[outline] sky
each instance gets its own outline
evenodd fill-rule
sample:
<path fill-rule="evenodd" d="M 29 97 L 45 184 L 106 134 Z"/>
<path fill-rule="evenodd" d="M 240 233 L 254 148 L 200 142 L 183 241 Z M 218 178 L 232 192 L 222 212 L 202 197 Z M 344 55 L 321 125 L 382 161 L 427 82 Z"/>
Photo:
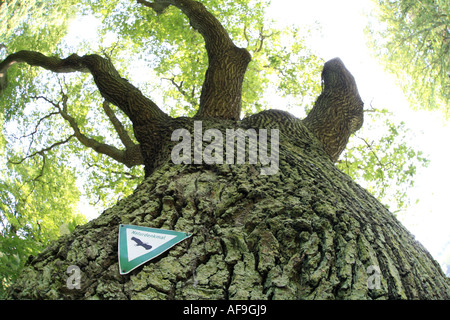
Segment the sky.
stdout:
<path fill-rule="evenodd" d="M 442 146 L 446 137 L 450 137 L 450 124 L 443 121 L 440 114 L 427 111 L 412 111 L 400 88 L 396 85 L 394 77 L 386 73 L 373 56 L 371 51 L 367 46 L 364 31 L 368 21 L 368 17 L 375 9 L 371 0 L 273 0 L 267 16 L 276 20 L 282 25 L 292 24 L 305 27 L 316 26 L 313 32 L 309 34 L 307 44 L 315 53 L 326 61 L 338 56 L 354 76 L 361 96 L 366 106 L 372 105 L 377 108 L 390 110 L 397 119 L 403 120 L 411 131 L 411 146 L 423 152 L 431 162 L 428 168 L 419 170 L 415 178 L 415 187 L 408 190 L 409 199 L 420 199 L 419 204 L 412 203 L 405 212 L 400 213 L 397 217 L 430 252 L 441 265 L 450 265 L 450 210 L 447 205 L 448 193 L 447 181 L 450 181 L 450 171 L 447 164 L 450 157 L 450 149 Z M 81 212 L 89 212 L 89 207 L 84 206 Z M 77 29 L 73 37 L 79 36 L 79 23 Z M 83 38 L 90 33 L 83 33 Z M 93 25 L 84 21 L 85 25 Z M 295 110 L 288 111 L 295 114 Z M 280 104 L 274 104 L 279 108 Z"/>
<path fill-rule="evenodd" d="M 372 0 L 274 0 L 269 10 L 269 16 L 283 24 L 294 24 L 300 26 L 319 25 L 319 29 L 308 36 L 308 45 L 312 50 L 326 61 L 338 56 L 354 76 L 361 96 L 367 107 L 372 103 L 374 107 L 387 109 L 392 112 L 396 118 L 403 120 L 411 130 L 411 146 L 424 152 L 431 161 L 429 167 L 418 171 L 413 188 L 408 191 L 408 196 L 412 199 L 420 199 L 419 204 L 412 204 L 397 217 L 430 252 L 441 265 L 445 264 L 450 265 L 450 210 L 448 206 L 450 173 L 448 162 L 450 155 L 450 149 L 446 147 L 446 138 L 450 136 L 450 124 L 445 122 L 440 114 L 427 111 L 412 111 L 401 89 L 396 85 L 394 76 L 386 73 L 383 68 L 372 55 L 364 33 L 370 14 L 376 11 Z"/>

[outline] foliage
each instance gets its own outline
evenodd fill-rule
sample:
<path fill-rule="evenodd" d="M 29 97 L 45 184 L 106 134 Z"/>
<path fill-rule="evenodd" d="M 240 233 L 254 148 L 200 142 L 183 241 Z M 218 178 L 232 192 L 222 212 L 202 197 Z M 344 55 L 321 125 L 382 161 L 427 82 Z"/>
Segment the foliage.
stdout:
<path fill-rule="evenodd" d="M 22 267 L 30 254 L 36 254 L 52 240 L 56 239 L 60 234 L 60 226 L 72 231 L 76 224 L 85 223 L 85 218 L 76 211 L 76 205 L 80 196 L 75 184 L 76 178 L 55 155 L 42 154 L 26 159 L 15 165 L 7 160 L 12 158 L 15 151 L 25 147 L 26 142 L 15 140 L 13 144 L 3 134 L 6 130 L 0 133 L 0 200 L 0 298 L 8 284 L 13 281 L 17 273 Z M 4 58 L 10 52 L 32 48 L 49 54 L 55 51 L 57 43 L 64 37 L 69 20 L 75 13 L 75 1 L 50 1 L 28 0 L 24 1 L 8 0 L 0 2 L 0 58 Z M 0 121 L 4 129 L 9 128 L 17 133 L 18 123 L 26 128 L 37 128 L 34 115 L 24 110 L 30 101 L 30 96 L 39 91 L 33 80 L 39 71 L 28 68 L 28 70 L 13 70 L 9 75 L 10 85 L 0 99 Z M 48 139 L 52 139 L 52 131 L 49 129 Z M 31 140 L 38 136 L 30 135 Z M 29 148 L 30 155 L 34 150 Z"/>
<path fill-rule="evenodd" d="M 383 23 L 375 22 L 368 29 L 371 44 L 377 56 L 385 66 L 387 70 L 397 76 L 399 85 L 403 88 L 405 95 L 409 97 L 412 105 L 416 108 L 422 108 L 430 110 L 440 110 L 450 118 L 450 3 L 445 0 L 399 0 L 391 1 L 377 0 L 376 2 L 378 9 L 376 18 Z"/>
<path fill-rule="evenodd" d="M 172 116 L 192 116 L 197 109 L 203 81 L 207 66 L 207 55 L 201 35 L 190 27 L 187 19 L 178 8 L 169 7 L 164 15 L 157 15 L 146 7 L 126 5 L 117 1 L 90 1 L 92 13 L 103 20 L 98 32 L 104 37 L 116 34 L 117 43 L 112 44 L 118 48 L 127 48 L 121 60 L 126 56 L 129 60 L 121 65 L 130 66 L 130 61 L 142 61 L 141 67 L 147 67 L 146 71 L 154 77 L 141 84 L 141 88 Z M 247 71 L 243 91 L 243 113 L 254 113 L 271 107 L 264 92 L 273 87 L 281 96 L 292 95 L 297 98 L 316 97 L 320 89 L 314 76 L 320 71 L 322 61 L 315 56 L 305 47 L 301 30 L 290 28 L 283 30 L 277 30 L 272 27 L 272 23 L 265 18 L 265 10 L 269 4 L 267 0 L 259 1 L 241 0 L 237 1 L 223 0 L 208 0 L 203 2 L 211 12 L 218 16 L 236 45 L 247 48 L 253 57 Z M 125 74 L 130 74 L 135 85 L 134 76 L 125 69 Z"/>
<path fill-rule="evenodd" d="M 5 58 L 7 54 L 18 51 L 32 48 L 45 54 L 54 54 L 58 43 L 66 34 L 68 23 L 75 13 L 77 0 L 57 1 L 27 0 L 24 1 L 13 0 L 0 1 L 0 59 Z M 8 121 L 13 116 L 21 116 L 22 109 L 27 100 L 22 98 L 22 92 L 21 88 L 26 88 L 31 91 L 35 89 L 32 79 L 36 76 L 39 71 L 30 68 L 25 72 L 16 69 L 11 71 L 8 76 L 10 84 L 3 95 L 8 95 L 8 103 L 4 103 L 4 98 L 0 96 L 0 110 Z M 9 103 L 13 104 L 16 108 L 8 108 Z"/>
<path fill-rule="evenodd" d="M 0 281 L 0 298 L 4 290 L 13 280 L 26 261 L 29 255 L 37 254 L 52 240 L 56 240 L 61 234 L 73 231 L 76 225 L 87 222 L 85 217 L 76 211 L 76 207 L 80 194 L 76 187 L 76 177 L 62 165 L 59 159 L 54 155 L 47 155 L 31 158 L 20 164 L 14 165 L 10 163 L 0 171 Z"/>
<path fill-rule="evenodd" d="M 365 125 L 355 136 L 338 163 L 338 167 L 358 182 L 395 213 L 405 209 L 408 205 L 409 200 L 407 190 L 414 185 L 414 177 L 419 167 L 427 167 L 429 163 L 421 151 L 415 149 L 409 145 L 409 130 L 404 122 L 396 123 L 390 120 L 393 116 L 386 110 L 378 110 L 374 109 L 366 113 Z M 374 135 L 375 127 L 380 132 L 379 136 Z"/>

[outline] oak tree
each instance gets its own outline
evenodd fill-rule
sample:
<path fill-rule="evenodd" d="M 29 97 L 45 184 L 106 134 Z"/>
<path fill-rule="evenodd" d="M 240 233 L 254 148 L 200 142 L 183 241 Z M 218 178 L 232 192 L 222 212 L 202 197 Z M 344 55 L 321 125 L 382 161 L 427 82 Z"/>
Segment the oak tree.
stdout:
<path fill-rule="evenodd" d="M 120 74 L 108 55 L 89 54 L 60 57 L 24 49 L 10 54 L 0 64 L 0 77 L 3 90 L 8 90 L 7 75 L 13 65 L 22 64 L 45 69 L 53 73 L 83 73 L 92 75 L 97 90 L 104 100 L 102 107 L 116 130 L 125 149 L 120 149 L 93 139 L 82 133 L 69 110 L 67 84 L 60 83 L 60 101 L 37 97 L 50 103 L 70 126 L 74 137 L 85 145 L 126 165 L 144 164 L 145 180 L 128 196 L 93 220 L 51 244 L 40 254 L 30 259 L 22 274 L 8 292 L 10 298 L 161 299 L 345 299 L 450 298 L 449 284 L 438 264 L 386 208 L 334 166 L 349 139 L 363 124 L 363 105 L 354 78 L 338 57 L 325 63 L 322 71 L 323 89 L 305 119 L 299 119 L 284 111 L 270 109 L 241 119 L 245 78 L 252 56 L 247 49 L 237 46 L 221 23 L 202 3 L 191 0 L 138 0 L 140 11 L 153 20 L 152 11 L 161 16 L 178 10 L 201 36 L 205 45 L 207 64 L 201 89 L 188 100 L 195 111 L 191 117 L 172 116 Z M 194 132 L 195 121 L 201 121 L 203 130 L 214 129 L 226 134 L 229 129 L 257 130 L 279 129 L 279 140 L 273 145 L 274 136 L 269 137 L 269 151 L 277 156 L 277 171 L 265 176 L 260 172 L 267 164 L 260 160 L 256 163 L 173 163 L 171 154 L 177 142 L 171 137 L 178 128 Z M 149 263 L 124 276 L 119 274 L 117 259 L 117 233 L 120 223 L 179 230 L 194 233 L 191 238 Z M 67 268 L 74 265 L 81 269 L 81 288 L 76 290 L 67 285 Z M 131 122 L 135 140 L 127 135 L 111 106 L 117 107 Z M 169 79 L 185 97 L 190 97 L 175 75 Z M 210 146 L 211 141 L 203 137 L 203 145 Z M 130 18 L 130 24 L 139 22 Z M 250 148 L 250 138 L 245 149 Z"/>
<path fill-rule="evenodd" d="M 396 1 L 375 1 L 377 10 L 375 14 L 377 22 L 370 26 L 367 33 L 371 36 L 371 44 L 377 56 L 387 70 L 396 76 L 399 84 L 415 109 L 440 110 L 448 119 L 450 83 L 450 60 L 449 56 L 450 42 L 450 6 L 447 1 L 437 0 L 414 1 L 408 0 L 398 0 Z"/>

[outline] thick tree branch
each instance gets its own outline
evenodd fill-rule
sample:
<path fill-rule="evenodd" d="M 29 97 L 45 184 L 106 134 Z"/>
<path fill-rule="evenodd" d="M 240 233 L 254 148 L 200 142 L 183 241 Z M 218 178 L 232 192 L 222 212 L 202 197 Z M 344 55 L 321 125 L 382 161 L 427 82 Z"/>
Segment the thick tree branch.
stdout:
<path fill-rule="evenodd" d="M 144 0 L 137 0 L 137 2 L 151 8 L 156 12 L 160 14 L 169 6 L 172 5 L 178 8 L 189 18 L 191 26 L 199 32 L 203 36 L 208 54 L 209 57 L 221 55 L 222 51 L 230 49 L 235 47 L 226 30 L 216 18 L 199 2 L 192 0 L 156 0 L 152 3 Z"/>
<path fill-rule="evenodd" d="M 191 26 L 199 32 L 204 38 L 209 61 L 209 65 L 205 77 L 200 99 L 200 106 L 195 118 L 211 118 L 232 119 L 236 120 L 240 118 L 241 106 L 242 85 L 245 73 L 248 65 L 251 60 L 251 56 L 247 50 L 236 46 L 230 38 L 228 33 L 218 20 L 199 2 L 191 0 L 156 0 L 152 3 L 144 0 L 137 0 L 137 2 L 151 8 L 160 15 L 169 5 L 177 6 L 189 19 Z"/>
<path fill-rule="evenodd" d="M 134 167 L 132 166 L 143 164 L 142 156 L 138 157 L 135 153 L 135 148 L 139 146 L 134 144 L 134 143 L 124 150 L 121 150 L 113 146 L 107 144 L 101 143 L 94 139 L 88 137 L 82 133 L 79 127 L 74 118 L 69 115 L 62 109 L 58 105 L 59 112 L 63 118 L 67 121 L 72 128 L 74 132 L 74 136 L 85 146 L 92 149 L 97 152 L 108 156 L 119 162 L 124 164 L 128 167 Z M 134 156 L 130 156 L 130 152 L 136 155 Z"/>
<path fill-rule="evenodd" d="M 151 172 L 155 155 L 162 146 L 160 130 L 167 125 L 171 118 L 166 114 L 152 101 L 146 97 L 135 87 L 126 80 L 120 76 L 110 60 L 95 54 L 91 55 L 80 56 L 73 54 L 64 59 L 56 57 L 48 57 L 38 52 L 30 51 L 20 51 L 10 55 L 0 63 L 0 92 L 7 84 L 6 75 L 9 68 L 16 63 L 26 63 L 32 66 L 38 66 L 57 73 L 80 72 L 90 72 L 101 94 L 107 102 L 114 104 L 126 114 L 132 122 L 135 135 L 140 145 L 134 145 L 124 151 L 98 142 L 83 135 L 72 118 L 61 108 L 61 114 L 71 124 L 77 138 L 85 145 L 92 148 L 96 151 L 107 155 L 129 166 L 145 164 L 146 172 Z"/>
<path fill-rule="evenodd" d="M 124 151 L 117 149 L 116 147 L 101 143 L 94 139 L 88 137 L 82 133 L 79 127 L 74 118 L 67 114 L 67 113 L 60 109 L 60 113 L 62 117 L 66 120 L 74 131 L 74 135 L 83 145 L 96 151 L 97 152 L 108 156 L 119 162 L 123 163 Z"/>
<path fill-rule="evenodd" d="M 335 58 L 325 63 L 322 73 L 323 87 L 323 91 L 316 101 L 314 107 L 303 121 L 304 125 L 322 142 L 326 151 L 333 162 L 337 161 L 339 156 L 345 148 L 348 142 L 350 135 L 360 129 L 363 123 L 363 102 L 360 97 L 358 91 L 354 78 L 339 58 Z"/>
<path fill-rule="evenodd" d="M 41 150 L 30 155 L 20 161 L 19 163 L 23 162 L 24 160 L 46 152 L 57 146 L 68 142 L 70 138 L 74 137 L 85 146 L 92 149 L 97 152 L 106 155 L 130 168 L 136 165 L 143 165 L 143 158 L 140 152 L 140 146 L 134 143 L 129 137 L 131 144 L 127 145 L 125 150 L 121 150 L 113 146 L 107 144 L 101 143 L 94 139 L 88 137 L 82 133 L 75 119 L 67 113 L 67 96 L 63 93 L 62 103 L 62 107 L 58 101 L 58 103 L 54 102 L 47 98 L 42 96 L 34 97 L 37 99 L 42 99 L 51 104 L 59 111 L 55 112 L 60 115 L 70 126 L 74 132 L 69 138 L 61 143 L 57 143 L 48 148 Z M 10 163 L 19 164 L 14 162 Z"/>
<path fill-rule="evenodd" d="M 126 148 L 130 148 L 135 146 L 136 145 L 130 137 L 128 132 L 125 128 L 121 122 L 116 116 L 114 112 L 110 107 L 108 102 L 104 101 L 102 105 L 104 111 L 113 125 L 121 141 Z"/>
<path fill-rule="evenodd" d="M 56 73 L 89 72 L 93 75 L 96 84 L 101 94 L 107 101 L 112 103 L 119 107 L 131 120 L 135 124 L 139 124 L 146 121 L 158 120 L 162 121 L 169 118 L 165 113 L 161 111 L 155 103 L 141 94 L 142 93 L 125 79 L 121 77 L 113 65 L 109 60 L 97 55 L 86 55 L 81 57 L 75 54 L 63 59 L 56 57 L 48 57 L 38 52 L 24 50 L 10 55 L 0 63 L 0 91 L 6 87 L 7 83 L 7 70 L 13 65 L 17 63 L 26 63 L 32 66 L 38 66 Z"/>

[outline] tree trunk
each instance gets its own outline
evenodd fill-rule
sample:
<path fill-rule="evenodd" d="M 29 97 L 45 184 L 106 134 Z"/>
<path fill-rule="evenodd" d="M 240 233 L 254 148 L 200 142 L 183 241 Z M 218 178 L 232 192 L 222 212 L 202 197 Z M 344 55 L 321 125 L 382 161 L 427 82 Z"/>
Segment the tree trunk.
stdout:
<path fill-rule="evenodd" d="M 30 259 L 22 275 L 9 290 L 9 298 L 16 299 L 285 299 L 450 299 L 450 285 L 439 265 L 390 212 L 372 196 L 335 167 L 319 141 L 301 122 L 285 112 L 268 111 L 241 121 L 203 121 L 203 130 L 210 128 L 220 129 L 225 136 L 227 128 L 280 129 L 279 169 L 275 175 L 261 175 L 262 164 L 228 164 L 176 165 L 168 159 L 137 188 L 132 196 L 121 200 L 98 218 L 62 237 L 37 256 Z M 193 236 L 126 275 L 119 275 L 118 256 L 118 233 L 120 223 L 190 232 Z M 79 288 L 71 286 L 70 265 L 80 269 Z M 272 117 L 285 119 L 282 125 L 266 120 Z"/>

